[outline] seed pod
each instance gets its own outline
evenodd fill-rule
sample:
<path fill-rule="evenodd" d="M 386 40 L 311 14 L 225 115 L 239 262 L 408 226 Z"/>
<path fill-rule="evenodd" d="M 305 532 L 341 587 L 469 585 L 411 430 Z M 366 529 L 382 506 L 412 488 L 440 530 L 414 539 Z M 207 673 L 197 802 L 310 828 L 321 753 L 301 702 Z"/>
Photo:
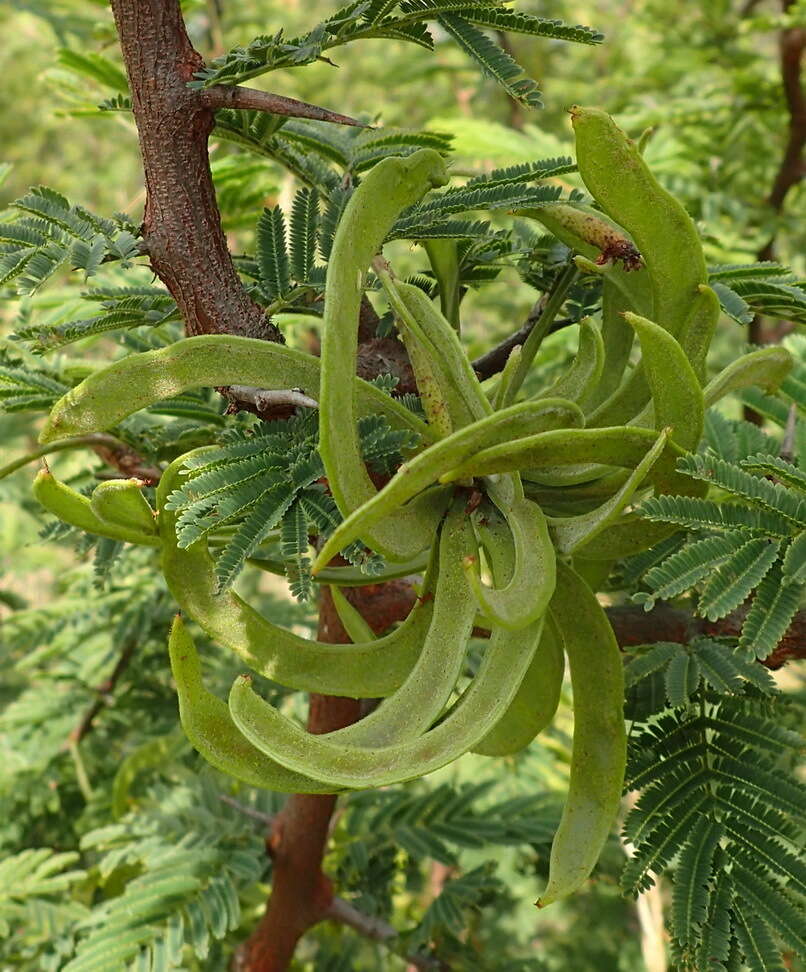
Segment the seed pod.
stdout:
<path fill-rule="evenodd" d="M 616 639 L 602 608 L 588 586 L 568 567 L 558 561 L 558 583 L 551 607 L 552 616 L 558 625 L 569 661 L 574 701 L 574 729 L 569 790 L 561 820 L 552 844 L 547 887 L 537 902 L 538 907 L 543 907 L 578 890 L 592 872 L 614 823 L 619 806 L 626 762 L 626 737 L 623 715 L 624 684 L 622 663 Z"/>
<path fill-rule="evenodd" d="M 160 540 L 153 531 L 153 519 L 151 523 L 152 532 L 148 533 L 141 529 L 137 529 L 100 518 L 93 510 L 89 499 L 59 481 L 48 470 L 42 470 L 35 478 L 32 490 L 34 497 L 50 512 L 58 518 L 89 533 L 125 542 L 148 546 L 160 546 Z"/>

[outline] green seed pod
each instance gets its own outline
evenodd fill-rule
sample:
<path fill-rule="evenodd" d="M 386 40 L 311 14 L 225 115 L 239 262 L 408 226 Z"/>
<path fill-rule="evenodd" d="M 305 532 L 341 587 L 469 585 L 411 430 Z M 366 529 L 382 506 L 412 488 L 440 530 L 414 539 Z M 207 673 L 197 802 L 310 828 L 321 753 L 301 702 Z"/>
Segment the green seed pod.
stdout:
<path fill-rule="evenodd" d="M 169 642 L 169 653 L 172 672 L 177 688 L 181 724 L 192 746 L 215 768 L 252 786 L 290 793 L 330 793 L 337 789 L 288 770 L 267 757 L 248 742 L 234 724 L 226 704 L 204 688 L 198 654 L 180 616 L 177 616 L 172 627 Z"/>
<path fill-rule="evenodd" d="M 40 442 L 48 443 L 59 438 L 107 430 L 134 412 L 197 387 L 218 387 L 243 384 L 271 390 L 301 388 L 315 399 L 319 396 L 321 363 L 318 358 L 284 346 L 256 339 L 219 335 L 200 335 L 181 340 L 162 349 L 130 355 L 95 372 L 61 398 L 54 406 L 40 436 Z M 430 441 L 432 434 L 428 427 L 399 402 L 368 383 L 354 378 L 357 415 L 383 414 L 395 428 L 409 428 Z"/>
<path fill-rule="evenodd" d="M 443 365 L 448 381 L 452 384 L 454 397 L 461 403 L 464 424 L 491 414 L 492 408 L 464 351 L 457 333 L 421 289 L 410 284 L 396 283 L 396 288 L 403 304 L 419 327 L 423 335 L 429 343 L 432 358 Z M 457 411 L 455 425 L 460 424 Z"/>
<path fill-rule="evenodd" d="M 573 249 L 579 249 L 579 241 L 598 251 L 597 264 L 620 263 L 627 272 L 642 268 L 641 254 L 625 232 L 618 225 L 590 207 L 553 202 L 538 209 L 520 211 L 518 215 L 529 215 L 543 223 L 547 229 Z"/>
<path fill-rule="evenodd" d="M 361 458 L 356 419 L 355 395 L 351 382 L 344 377 L 355 375 L 359 310 L 364 288 L 364 274 L 400 212 L 417 201 L 431 188 L 447 183 L 447 173 L 441 156 L 434 150 L 422 149 L 405 158 L 387 158 L 371 169 L 350 199 L 342 215 L 334 240 L 327 271 L 321 357 L 322 379 L 320 390 L 320 451 L 331 491 L 343 515 L 347 516 L 377 493 Z M 433 512 L 411 510 L 407 516 L 399 516 L 377 527 L 373 534 L 371 547 L 392 560 L 406 560 L 430 546 L 436 522 Z"/>
<path fill-rule="evenodd" d="M 424 734 L 396 745 L 380 746 L 346 746 L 307 732 L 262 700 L 251 690 L 249 677 L 237 678 L 230 693 L 229 706 L 234 721 L 244 736 L 266 755 L 291 768 L 329 784 L 360 788 L 375 787 L 410 780 L 446 765 L 474 746 L 498 721 L 511 703 L 528 669 L 540 638 L 543 619 L 518 632 L 494 631 L 476 677 L 441 722 Z"/>
<path fill-rule="evenodd" d="M 184 614 L 194 619 L 211 639 L 235 652 L 251 669 L 292 688 L 356 697 L 387 696 L 404 682 L 417 658 L 432 616 L 433 604 L 429 598 L 417 605 L 406 620 L 393 632 L 381 638 L 355 645 L 324 644 L 300 637 L 271 623 L 231 590 L 217 595 L 213 563 L 203 539 L 184 549 L 178 548 L 175 530 L 175 512 L 165 507 L 168 497 L 181 483 L 182 466 L 189 456 L 182 456 L 168 467 L 161 478 L 157 494 L 160 536 L 162 543 L 162 570 L 169 588 Z M 187 455 L 201 454 L 203 449 Z"/>
<path fill-rule="evenodd" d="M 496 724 L 473 748 L 473 752 L 484 755 L 501 757 L 514 754 L 525 748 L 552 722 L 558 706 L 561 692 L 564 669 L 563 643 L 552 616 L 548 611 L 537 650 L 518 690 L 508 708 Z"/>
<path fill-rule="evenodd" d="M 359 537 L 365 539 L 376 524 L 397 511 L 446 472 L 487 444 L 499 440 L 504 432 L 509 436 L 525 435 L 538 429 L 555 428 L 559 425 L 582 424 L 583 418 L 581 410 L 573 403 L 562 400 L 547 399 L 537 402 L 524 402 L 501 410 L 457 431 L 402 464 L 390 482 L 336 528 L 319 553 L 312 567 L 314 573 L 325 567 L 337 552 Z"/>
<path fill-rule="evenodd" d="M 586 319 L 579 322 L 579 333 L 578 350 L 567 371 L 545 391 L 536 396 L 535 399 L 550 398 L 563 398 L 573 400 L 583 408 L 593 393 L 602 375 L 605 356 L 605 349 L 601 333 L 592 321 Z"/>
<path fill-rule="evenodd" d="M 664 430 L 657 438 L 656 442 L 617 492 L 604 503 L 592 511 L 565 518 L 553 518 L 549 520 L 551 535 L 558 552 L 566 555 L 575 553 L 601 533 L 617 519 L 631 501 L 638 488 L 643 484 L 653 466 L 659 459 L 666 445 L 668 437 L 668 430 Z"/>
<path fill-rule="evenodd" d="M 32 490 L 34 497 L 50 512 L 58 518 L 89 533 L 129 543 L 155 547 L 160 545 L 160 541 L 153 531 L 153 519 L 151 525 L 152 532 L 148 533 L 140 529 L 125 526 L 100 518 L 93 510 L 89 499 L 59 481 L 48 470 L 42 470 L 35 478 Z"/>
<path fill-rule="evenodd" d="M 136 479 L 110 480 L 98 485 L 94 490 L 90 499 L 90 505 L 93 512 L 100 518 L 116 525 L 156 536 L 157 532 L 155 514 L 142 492 L 143 481 Z"/>
<path fill-rule="evenodd" d="M 691 301 L 697 295 L 699 286 L 707 283 L 707 271 L 699 237 L 693 222 L 681 204 L 657 182 L 634 144 L 617 126 L 608 114 L 598 109 L 572 106 L 571 117 L 575 134 L 579 172 L 588 189 L 605 212 L 627 230 L 643 257 L 651 283 L 653 295 L 652 317 L 673 335 L 679 336 L 689 315 Z"/>
<path fill-rule="evenodd" d="M 514 559 L 510 580 L 505 584 L 492 588 L 482 582 L 477 554 L 466 557 L 464 563 L 466 574 L 481 614 L 492 623 L 514 631 L 521 630 L 544 614 L 553 593 L 555 584 L 555 555 L 544 515 L 538 505 L 520 496 L 511 505 L 501 508 L 505 520 L 490 522 L 484 532 L 484 546 L 495 551 L 511 552 Z"/>
<path fill-rule="evenodd" d="M 774 391 L 783 381 L 792 369 L 794 362 L 789 352 L 781 346 L 763 348 L 749 353 L 733 362 L 706 385 L 703 393 L 706 409 L 727 395 L 752 386 L 762 387 L 768 391 Z"/>
<path fill-rule="evenodd" d="M 538 907 L 544 907 L 578 890 L 592 872 L 614 823 L 619 806 L 626 762 L 626 737 L 623 715 L 624 682 L 622 662 L 615 637 L 605 614 L 591 590 L 571 569 L 560 562 L 558 566 L 558 583 L 550 610 L 562 636 L 569 662 L 574 700 L 574 730 L 569 790 L 560 824 L 552 844 L 548 884 L 537 903 Z"/>
<path fill-rule="evenodd" d="M 702 435 L 704 416 L 703 394 L 698 379 L 681 346 L 665 329 L 645 318 L 626 311 L 625 318 L 636 332 L 641 343 L 643 368 L 651 391 L 655 428 L 660 429 L 671 427 L 673 440 L 684 449 L 695 450 Z"/>

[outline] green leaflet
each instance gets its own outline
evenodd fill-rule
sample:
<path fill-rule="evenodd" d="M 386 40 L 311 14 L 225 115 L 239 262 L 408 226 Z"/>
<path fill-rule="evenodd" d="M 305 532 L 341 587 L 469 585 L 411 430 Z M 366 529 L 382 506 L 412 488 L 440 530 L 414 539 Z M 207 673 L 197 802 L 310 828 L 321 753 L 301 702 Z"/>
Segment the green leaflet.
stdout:
<path fill-rule="evenodd" d="M 518 690 L 506 711 L 492 728 L 473 748 L 473 752 L 489 756 L 504 756 L 514 754 L 529 745 L 539 733 L 551 723 L 559 703 L 565 665 L 562 640 L 550 610 L 546 616 L 543 630 L 537 650 Z"/>
<path fill-rule="evenodd" d="M 503 434 L 515 436 L 539 429 L 583 422 L 581 410 L 573 403 L 559 399 L 553 400 L 546 399 L 538 402 L 522 402 L 496 412 L 458 431 L 433 445 L 402 465 L 389 483 L 366 503 L 351 515 L 335 530 L 318 555 L 312 567 L 314 573 L 325 566 L 336 553 L 358 537 L 365 538 L 375 524 L 396 511 L 449 470 L 489 442 L 499 440 Z"/>
<path fill-rule="evenodd" d="M 334 788 L 288 770 L 267 757 L 248 742 L 235 726 L 226 704 L 206 690 L 203 684 L 198 654 L 181 618 L 178 614 L 170 632 L 169 653 L 172 673 L 177 687 L 181 724 L 191 744 L 213 767 L 250 785 L 282 792 L 299 793 L 320 793 L 335 792 Z"/>
<path fill-rule="evenodd" d="M 536 905 L 543 907 L 576 891 L 590 875 L 613 826 L 620 802 L 626 759 L 626 737 L 623 715 L 624 684 L 622 663 L 617 643 L 604 611 L 584 581 L 562 562 L 558 562 L 558 583 L 550 609 L 564 643 L 569 662 L 574 700 L 574 732 L 569 790 L 560 824 L 552 844 L 548 884 Z"/>
<path fill-rule="evenodd" d="M 60 399 L 55 405 L 40 435 L 40 442 L 47 443 L 62 437 L 109 429 L 134 412 L 195 387 L 219 387 L 234 384 L 243 384 L 271 390 L 301 388 L 315 399 L 320 393 L 320 361 L 312 356 L 281 345 L 255 339 L 220 335 L 202 335 L 184 339 L 159 350 L 130 355 L 92 374 Z M 360 415 L 382 413 L 394 427 L 410 428 L 429 440 L 432 436 L 427 426 L 402 405 L 370 384 L 355 378 L 356 411 Z"/>
<path fill-rule="evenodd" d="M 481 614 L 495 624 L 514 631 L 523 629 L 544 614 L 555 587 L 555 556 L 545 517 L 538 505 L 519 495 L 511 505 L 501 505 L 504 521 L 491 522 L 482 533 L 484 545 L 494 560 L 511 554 L 513 561 L 510 580 L 505 584 L 492 588 L 482 582 L 477 556 L 465 557 L 464 564 L 466 574 Z"/>
<path fill-rule="evenodd" d="M 230 712 L 240 731 L 261 751 L 285 765 L 333 785 L 368 788 L 406 781 L 428 773 L 454 760 L 467 751 L 487 733 L 507 709 L 529 667 L 540 637 L 543 619 L 518 632 L 494 631 L 478 673 L 460 699 L 437 726 L 414 739 L 395 745 L 376 748 L 337 745 L 322 737 L 309 734 L 261 700 L 251 689 L 249 677 L 237 678 L 230 693 Z"/>
<path fill-rule="evenodd" d="M 46 469 L 38 473 L 33 484 L 32 491 L 35 498 L 50 512 L 60 519 L 89 533 L 125 542 L 155 547 L 160 545 L 160 539 L 152 532 L 147 534 L 144 530 L 101 519 L 93 509 L 89 499 L 59 481 Z M 153 519 L 150 527 L 153 532 Z"/>
<path fill-rule="evenodd" d="M 188 457 L 203 452 L 198 450 L 174 461 L 163 474 L 158 490 L 159 527 L 162 544 L 162 569 L 169 588 L 183 612 L 196 621 L 211 639 L 235 652 L 253 670 L 291 688 L 357 697 L 386 696 L 402 684 L 416 660 L 433 611 L 431 601 L 420 603 L 397 629 L 385 637 L 356 645 L 329 645 L 299 637 L 271 623 L 230 590 L 217 596 L 212 560 L 203 539 L 183 550 L 178 547 L 175 532 L 175 514 L 164 506 L 168 496 L 181 482 L 181 467 Z"/>
<path fill-rule="evenodd" d="M 362 461 L 356 425 L 356 397 L 351 382 L 343 380 L 345 375 L 354 375 L 356 370 L 358 320 L 366 270 L 401 211 L 419 200 L 430 188 L 447 183 L 446 165 L 437 151 L 424 148 L 405 158 L 388 158 L 373 167 L 350 198 L 339 222 L 328 264 L 322 337 L 322 380 L 320 390 L 320 452 L 332 494 L 343 515 L 347 516 L 377 493 Z M 369 546 L 392 560 L 406 560 L 430 546 L 440 509 L 437 504 L 424 510 L 415 509 L 377 526 Z"/>

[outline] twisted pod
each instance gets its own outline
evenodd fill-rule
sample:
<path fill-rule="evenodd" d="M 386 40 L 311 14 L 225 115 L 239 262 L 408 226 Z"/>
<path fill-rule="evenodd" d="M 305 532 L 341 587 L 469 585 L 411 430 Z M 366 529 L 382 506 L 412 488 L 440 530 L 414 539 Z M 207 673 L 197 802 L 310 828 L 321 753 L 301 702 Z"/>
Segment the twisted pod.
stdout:
<path fill-rule="evenodd" d="M 275 344 L 223 336 L 190 337 L 168 348 L 130 356 L 92 374 L 56 404 L 41 437 L 43 442 L 109 429 L 133 412 L 194 387 L 245 384 L 271 389 L 301 387 L 319 403 L 320 451 L 330 489 L 344 518 L 321 548 L 312 568 L 320 582 L 343 585 L 377 582 L 352 568 L 329 566 L 334 556 L 358 539 L 394 562 L 382 577 L 424 572 L 422 597 L 403 624 L 376 639 L 338 591 L 333 596 L 355 643 L 333 646 L 299 637 L 275 625 L 231 591 L 218 592 L 206 535 L 184 549 L 177 542 L 173 494 L 182 487 L 202 449 L 178 458 L 162 473 L 154 512 L 133 479 L 101 484 L 88 499 L 43 472 L 33 488 L 44 506 L 66 521 L 98 535 L 159 548 L 163 573 L 183 615 L 259 673 L 293 689 L 383 699 L 373 712 L 356 724 L 316 737 L 260 698 L 247 675 L 236 679 L 226 703 L 204 689 L 201 663 L 183 618 L 173 624 L 169 648 L 182 725 L 193 746 L 212 764 L 251 785 L 305 793 L 336 792 L 402 782 L 435 770 L 470 750 L 493 757 L 513 753 L 529 744 L 554 718 L 568 655 L 575 714 L 569 793 L 551 853 L 548 885 L 538 901 L 541 908 L 579 889 L 594 867 L 618 810 L 625 763 L 622 668 L 615 637 L 587 579 L 605 576 L 611 560 L 650 546 L 670 528 L 625 511 L 649 490 L 680 493 L 703 488 L 677 472 L 676 461 L 700 442 L 705 408 L 729 392 L 755 383 L 774 388 L 792 365 L 780 347 L 751 352 L 706 384 L 704 363 L 719 312 L 695 227 L 682 206 L 659 185 L 629 138 L 599 109 L 572 109 L 580 174 L 599 208 L 554 204 L 519 214 L 538 219 L 578 254 L 576 263 L 603 275 L 603 323 L 581 323 L 578 350 L 564 375 L 530 399 L 513 403 L 534 347 L 513 351 L 494 396 L 484 391 L 459 340 L 459 270 L 454 243 L 430 246 L 429 257 L 440 282 L 442 311 L 420 289 L 397 279 L 377 254 L 400 212 L 448 180 L 442 158 L 430 149 L 381 162 L 367 174 L 347 203 L 335 237 L 327 272 L 321 360 Z M 411 358 L 427 423 L 377 388 L 355 377 L 359 309 L 370 264 L 381 283 Z M 357 419 L 374 413 L 419 435 L 420 446 L 378 490 L 361 459 Z M 451 702 L 467 662 L 467 645 L 476 622 L 491 631 L 479 669 L 456 701 Z M 628 365 L 635 337 L 642 353 L 638 367 Z M 256 563 L 277 570 L 271 558 Z"/>

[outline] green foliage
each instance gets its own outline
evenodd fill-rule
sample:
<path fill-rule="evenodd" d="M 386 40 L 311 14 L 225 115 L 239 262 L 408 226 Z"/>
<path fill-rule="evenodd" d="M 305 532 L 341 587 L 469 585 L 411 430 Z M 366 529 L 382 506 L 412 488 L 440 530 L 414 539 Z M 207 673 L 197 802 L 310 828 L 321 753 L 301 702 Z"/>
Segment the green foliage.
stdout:
<path fill-rule="evenodd" d="M 622 888 L 633 895 L 652 887 L 657 876 L 671 870 L 674 884 L 670 921 L 675 956 L 682 967 L 703 970 L 727 967 L 732 937 L 750 969 L 780 968 L 780 946 L 802 953 L 806 932 L 800 901 L 806 890 L 806 869 L 799 854 L 800 835 L 797 823 L 806 808 L 806 788 L 790 774 L 800 737 L 785 726 L 790 718 L 782 697 L 758 694 L 776 691 L 769 677 L 759 678 L 763 670 L 727 645 L 701 638 L 687 646 L 658 644 L 640 652 L 627 668 L 628 710 L 635 720 L 630 742 L 626 788 L 640 791 L 637 801 L 624 822 L 624 837 L 632 847 L 632 855 L 622 874 Z M 667 707 L 651 705 L 652 683 L 665 678 Z"/>
<path fill-rule="evenodd" d="M 132 226 L 127 217 L 120 215 L 111 220 L 96 216 L 80 206 L 70 204 L 63 195 L 45 186 L 38 186 L 11 204 L 11 211 L 0 224 L 0 290 L 13 286 L 18 295 L 32 294 L 65 263 L 71 268 L 84 270 L 86 278 L 95 275 L 103 261 L 115 260 L 128 267 L 140 253 L 139 244 Z"/>
<path fill-rule="evenodd" d="M 226 526 L 233 527 L 216 558 L 215 571 L 220 591 L 230 587 L 247 559 L 275 528 L 279 529 L 282 559 L 286 563 L 292 593 L 302 601 L 310 597 L 313 589 L 308 556 L 309 534 L 328 535 L 341 519 L 332 499 L 319 482 L 325 473 L 318 452 L 318 416 L 310 410 L 284 422 L 262 423 L 248 430 L 235 430 L 222 434 L 219 447 L 187 462 L 190 475 L 183 487 L 170 495 L 167 508 L 177 510 L 177 538 L 182 549 Z M 415 446 L 413 434 L 405 430 L 393 430 L 381 416 L 368 416 L 359 422 L 363 457 L 370 467 L 385 473 L 400 462 L 400 453 Z M 350 561 L 372 575 L 382 569 L 383 561 L 355 542 L 342 552 Z"/>
<path fill-rule="evenodd" d="M 273 35 L 264 35 L 217 58 L 195 76 L 194 87 L 206 87 L 217 84 L 236 84 L 283 67 L 305 65 L 323 57 L 324 53 L 358 39 L 387 38 L 410 42 L 429 49 L 434 47 L 434 39 L 426 26 L 429 21 L 437 21 L 475 61 L 514 98 L 528 107 L 541 106 L 536 83 L 525 76 L 525 71 L 501 48 L 491 42 L 477 27 L 486 27 L 586 44 L 596 44 L 603 38 L 600 33 L 582 26 L 570 27 L 557 20 L 548 20 L 507 10 L 498 0 L 477 0 L 476 4 L 462 0 L 353 0 L 305 34 L 287 38 L 281 30 Z"/>
<path fill-rule="evenodd" d="M 802 602 L 806 520 L 806 484 L 799 468 L 780 456 L 768 453 L 739 455 L 737 436 L 724 438 L 733 458 L 727 461 L 710 451 L 678 460 L 678 471 L 712 486 L 715 498 L 652 497 L 642 507 L 648 519 L 677 524 L 690 532 L 684 545 L 642 573 L 648 591 L 633 595 L 649 611 L 657 598 L 673 598 L 693 588 L 697 591 L 696 612 L 714 622 L 738 608 L 752 595 L 752 600 L 741 630 L 740 647 L 762 659 L 773 652 Z M 756 444 L 762 434 L 746 422 L 745 443 Z M 717 429 L 724 420 L 711 418 Z"/>

